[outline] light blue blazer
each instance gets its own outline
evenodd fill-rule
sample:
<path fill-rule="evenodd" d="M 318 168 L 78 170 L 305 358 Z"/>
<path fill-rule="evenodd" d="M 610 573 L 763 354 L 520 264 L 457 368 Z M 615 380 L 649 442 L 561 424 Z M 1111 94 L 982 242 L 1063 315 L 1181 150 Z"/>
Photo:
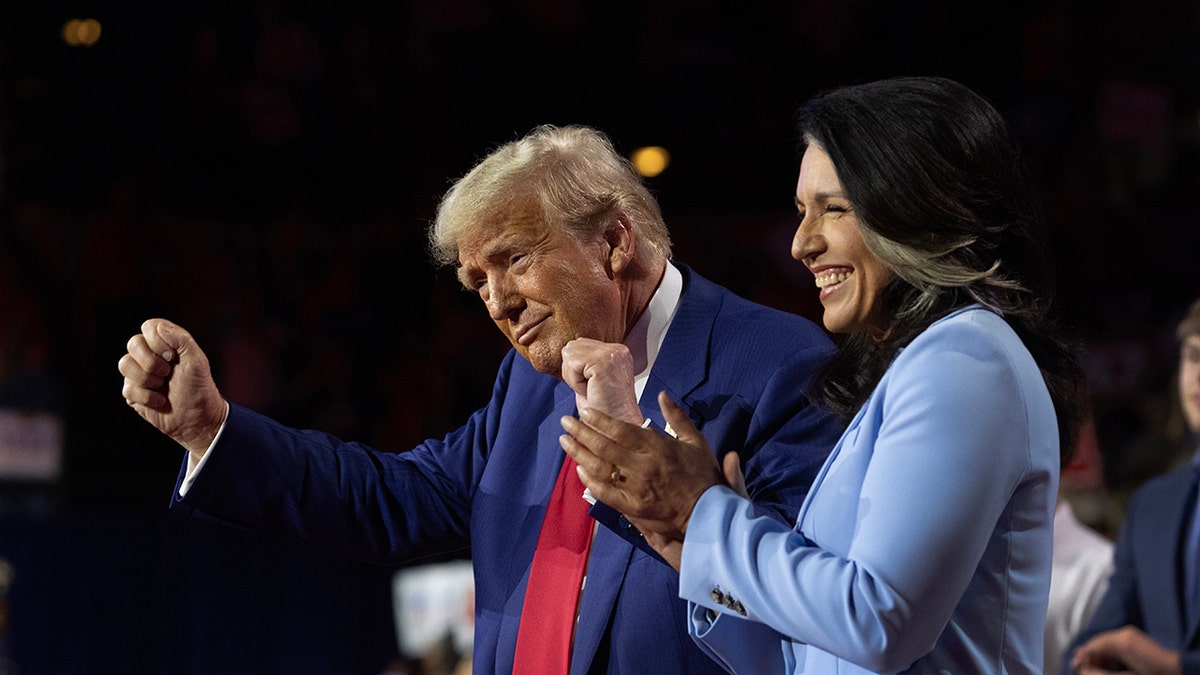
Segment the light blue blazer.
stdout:
<path fill-rule="evenodd" d="M 827 459 L 802 507 L 796 530 L 752 514 L 750 504 L 727 488 L 711 488 L 701 497 L 691 518 L 683 550 L 680 596 L 690 601 L 690 631 L 706 652 L 733 673 L 1038 673 L 1042 666 L 1043 631 L 1051 569 L 1052 522 L 1059 474 L 1059 445 L 1055 411 L 1039 369 L 1019 338 L 998 315 L 977 306 L 960 310 L 933 324 L 900 353 Z"/>

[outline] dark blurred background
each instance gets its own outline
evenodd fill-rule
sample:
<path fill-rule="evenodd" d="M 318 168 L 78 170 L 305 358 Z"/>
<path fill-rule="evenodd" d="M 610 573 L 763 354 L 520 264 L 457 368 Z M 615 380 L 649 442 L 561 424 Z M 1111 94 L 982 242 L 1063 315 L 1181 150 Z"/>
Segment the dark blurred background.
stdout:
<path fill-rule="evenodd" d="M 179 518 L 165 510 L 183 453 L 124 406 L 116 363 L 144 318 L 166 316 L 188 328 L 207 351 L 224 394 L 292 425 L 321 428 L 395 453 L 450 430 L 486 400 L 504 342 L 474 298 L 424 253 L 424 229 L 442 192 L 488 150 L 542 123 L 586 123 L 608 132 L 622 151 L 658 144 L 671 152 L 671 165 L 650 181 L 672 228 L 678 258 L 749 297 L 819 320 L 812 279 L 789 256 L 796 168 L 790 115 L 807 96 L 827 87 L 897 74 L 937 74 L 958 78 L 992 99 L 1022 136 L 1048 212 L 1060 265 L 1062 310 L 1083 345 L 1092 388 L 1101 480 L 1089 484 L 1084 520 L 1112 533 L 1129 490 L 1182 457 L 1174 391 L 1174 323 L 1199 289 L 1200 3 L 1179 0 L 998 2 L 827 0 L 781 2 L 518 0 L 272 0 L 236 2 L 0 1 L 0 450 L 0 592 L 0 673 L 377 673 L 398 667 L 389 569 L 371 567 L 285 542 Z"/>

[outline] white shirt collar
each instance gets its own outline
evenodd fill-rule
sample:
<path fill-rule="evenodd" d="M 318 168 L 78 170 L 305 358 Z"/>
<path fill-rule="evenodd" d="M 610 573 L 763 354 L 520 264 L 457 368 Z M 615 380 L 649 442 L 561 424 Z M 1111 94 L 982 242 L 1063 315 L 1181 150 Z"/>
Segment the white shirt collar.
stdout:
<path fill-rule="evenodd" d="M 633 357 L 635 376 L 635 392 L 639 401 L 668 328 L 679 306 L 682 292 L 682 274 L 672 264 L 668 263 L 661 281 L 646 309 L 630 331 L 624 342 Z"/>

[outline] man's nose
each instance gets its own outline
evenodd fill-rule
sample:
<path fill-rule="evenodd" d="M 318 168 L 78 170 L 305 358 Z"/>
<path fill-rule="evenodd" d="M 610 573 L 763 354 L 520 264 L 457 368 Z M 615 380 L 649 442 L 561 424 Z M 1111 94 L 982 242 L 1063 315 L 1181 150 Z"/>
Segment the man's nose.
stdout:
<path fill-rule="evenodd" d="M 489 280 L 487 293 L 485 301 L 490 317 L 497 322 L 513 318 L 520 310 L 522 302 L 521 297 L 507 280 L 499 278 Z"/>

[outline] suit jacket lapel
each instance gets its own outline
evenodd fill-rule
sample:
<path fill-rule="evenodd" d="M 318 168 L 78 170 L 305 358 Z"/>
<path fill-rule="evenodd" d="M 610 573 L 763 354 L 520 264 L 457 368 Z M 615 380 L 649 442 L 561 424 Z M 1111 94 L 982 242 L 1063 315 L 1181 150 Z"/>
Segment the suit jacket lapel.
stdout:
<path fill-rule="evenodd" d="M 660 391 L 667 391 L 678 404 L 687 409 L 687 397 L 708 378 L 711 335 L 721 302 L 721 295 L 713 284 L 699 277 L 686 266 L 677 265 L 683 276 L 683 290 L 680 304 L 665 337 L 654 366 L 650 374 L 640 402 L 643 409 L 658 425 L 664 423 L 656 398 Z"/>
<path fill-rule="evenodd" d="M 1196 627 L 1188 624 L 1186 601 L 1183 590 L 1185 585 L 1180 564 L 1185 554 L 1186 529 L 1190 515 L 1188 507 L 1194 480 L 1185 480 L 1177 484 L 1177 489 L 1163 491 L 1162 498 L 1155 502 L 1154 512 L 1146 514 L 1142 543 L 1148 553 L 1140 558 L 1146 568 L 1139 575 L 1151 590 L 1146 594 L 1151 602 L 1169 603 L 1177 619 L 1178 637 L 1186 642 L 1189 636 L 1195 633 Z"/>
<path fill-rule="evenodd" d="M 1178 576 L 1174 576 L 1174 589 L 1183 589 L 1172 595 L 1178 599 L 1180 612 L 1184 622 L 1183 629 L 1183 644 L 1189 649 L 1195 649 L 1200 635 L 1200 611 L 1196 611 L 1190 618 L 1188 604 L 1191 600 L 1187 595 L 1185 565 L 1200 565 L 1200 560 L 1188 560 L 1187 555 L 1187 543 L 1186 538 L 1190 532 L 1191 520 L 1196 511 L 1196 499 L 1197 481 L 1200 475 L 1193 469 L 1191 480 L 1187 482 L 1187 488 L 1176 491 L 1168 507 L 1176 514 L 1180 514 L 1178 522 L 1174 523 L 1173 531 L 1178 533 L 1174 551 L 1178 552 L 1175 559 L 1181 562 L 1173 567 Z"/>
<path fill-rule="evenodd" d="M 570 671 L 572 675 L 582 675 L 589 672 L 597 651 L 610 624 L 613 611 L 634 549 L 630 544 L 605 527 L 597 527 L 590 554 L 584 592 L 581 598 L 579 623 L 576 628 Z"/>
<path fill-rule="evenodd" d="M 643 414 L 663 426 L 664 420 L 657 403 L 658 391 L 666 390 L 686 410 L 686 398 L 707 378 L 710 337 L 721 296 L 712 284 L 700 279 L 685 266 L 677 265 L 683 275 L 683 289 L 680 304 L 669 328 L 639 403 Z M 631 544 L 602 526 L 598 530 L 592 548 L 573 650 L 571 669 L 572 675 L 587 673 L 608 626 L 634 550 Z"/>

